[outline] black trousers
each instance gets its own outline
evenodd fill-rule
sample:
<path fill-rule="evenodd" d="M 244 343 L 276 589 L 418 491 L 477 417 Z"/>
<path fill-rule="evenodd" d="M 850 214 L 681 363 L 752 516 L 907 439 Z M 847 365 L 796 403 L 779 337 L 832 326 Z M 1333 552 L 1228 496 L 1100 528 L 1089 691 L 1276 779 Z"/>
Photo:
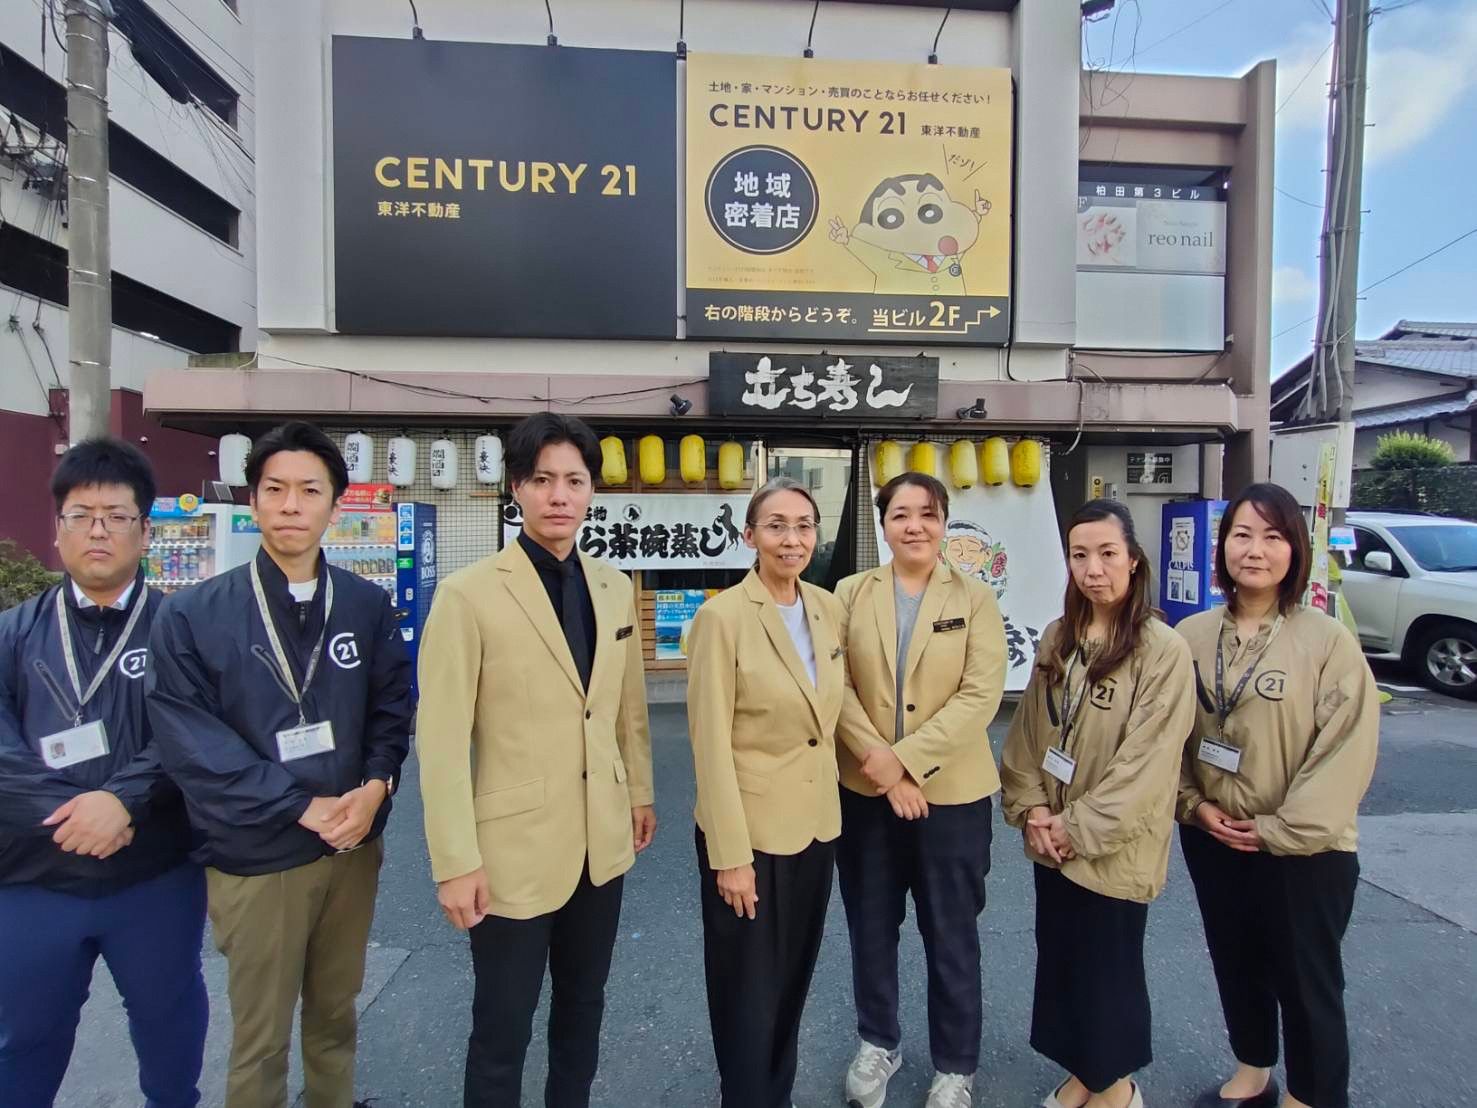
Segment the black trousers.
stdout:
<path fill-rule="evenodd" d="M 469 931 L 475 977 L 472 1026 L 465 1069 L 464 1100 L 465 1108 L 519 1108 L 525 1055 L 547 965 L 552 984 L 548 1031 L 548 1073 L 545 1089 L 545 1108 L 587 1108 L 597 1067 L 604 996 L 620 914 L 623 877 L 597 887 L 591 884 L 587 867 L 570 899 L 557 911 L 523 921 L 490 916 Z"/>
<path fill-rule="evenodd" d="M 754 864 L 758 901 L 755 920 L 736 915 L 717 892 L 715 872 L 708 865 L 705 837 L 699 828 L 696 836 L 708 1002 L 715 1054 L 720 1077 L 722 1108 L 789 1108 L 797 1066 L 799 1026 L 822 939 L 832 884 L 836 844 L 815 842 L 796 855 L 771 855 L 755 851 Z"/>
<path fill-rule="evenodd" d="M 1151 1063 L 1151 1011 L 1143 958 L 1148 905 L 1106 896 L 1080 886 L 1052 867 L 1033 864 L 1036 899 L 1035 931 L 1037 958 L 1030 1040 L 1032 1047 L 1076 1077 L 1092 1092 L 1099 1093 Z"/>
<path fill-rule="evenodd" d="M 898 945 L 908 894 L 912 893 L 927 963 L 930 1048 L 935 1071 L 970 1075 L 977 1070 L 983 1019 L 981 964 L 978 919 L 986 904 L 985 880 L 990 868 L 992 802 L 988 797 L 968 804 L 930 806 L 928 818 L 908 822 L 895 815 L 886 797 L 866 797 L 844 788 L 841 792 L 843 831 L 837 850 L 837 871 L 850 934 L 854 994 L 860 1038 L 891 1051 L 902 1040 L 898 1018 Z"/>
<path fill-rule="evenodd" d="M 1359 871 L 1356 853 L 1333 851 L 1302 857 L 1240 852 L 1224 846 L 1198 827 L 1181 826 L 1181 844 L 1198 899 L 1233 1052 L 1238 1061 L 1251 1066 L 1272 1067 L 1278 1059 L 1278 1029 L 1280 1008 L 1288 1093 L 1314 1108 L 1347 1108 L 1350 1061 L 1343 993 L 1345 984 L 1340 945 L 1351 917 Z"/>

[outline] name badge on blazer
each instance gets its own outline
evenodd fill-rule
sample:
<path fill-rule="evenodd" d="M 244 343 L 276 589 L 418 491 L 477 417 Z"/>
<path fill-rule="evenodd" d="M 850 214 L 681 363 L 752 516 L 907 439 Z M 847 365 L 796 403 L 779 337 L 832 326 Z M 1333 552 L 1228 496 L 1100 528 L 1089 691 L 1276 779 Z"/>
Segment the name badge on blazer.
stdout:
<path fill-rule="evenodd" d="M 935 621 L 932 625 L 933 632 L 944 632 L 964 629 L 966 625 L 965 619 L 961 617 Z"/>
<path fill-rule="evenodd" d="M 615 641 L 620 641 L 631 637 L 634 631 L 634 625 L 627 625 L 616 630 Z"/>

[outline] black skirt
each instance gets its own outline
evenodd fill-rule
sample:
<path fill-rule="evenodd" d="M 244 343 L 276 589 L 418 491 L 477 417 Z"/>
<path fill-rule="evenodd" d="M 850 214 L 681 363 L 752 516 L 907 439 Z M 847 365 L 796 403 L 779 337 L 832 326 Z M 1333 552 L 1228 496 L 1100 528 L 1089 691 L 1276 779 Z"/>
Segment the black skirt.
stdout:
<path fill-rule="evenodd" d="M 1057 870 L 1038 864 L 1033 866 L 1037 900 L 1035 926 L 1037 961 L 1030 1043 L 1034 1049 L 1076 1077 L 1092 1092 L 1100 1092 L 1151 1063 L 1151 1017 L 1143 954 L 1148 905 L 1104 896 L 1074 883 Z"/>

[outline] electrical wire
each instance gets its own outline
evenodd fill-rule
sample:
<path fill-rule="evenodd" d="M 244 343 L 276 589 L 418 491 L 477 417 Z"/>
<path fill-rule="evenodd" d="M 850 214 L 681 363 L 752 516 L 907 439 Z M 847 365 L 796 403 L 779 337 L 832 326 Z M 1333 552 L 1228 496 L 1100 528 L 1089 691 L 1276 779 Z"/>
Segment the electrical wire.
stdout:
<path fill-rule="evenodd" d="M 1319 209 L 1323 209 L 1324 205 L 1320 203 L 1310 202 L 1299 197 L 1278 186 L 1274 186 L 1274 191 L 1293 201 L 1311 208 Z"/>
<path fill-rule="evenodd" d="M 938 27 L 929 57 L 930 64 L 938 64 L 938 46 L 942 32 L 952 12 L 952 7 L 948 7 L 945 12 Z"/>
<path fill-rule="evenodd" d="M 803 56 L 807 58 L 814 58 L 814 53 L 812 45 L 815 25 L 821 0 L 814 0 L 814 4 L 808 32 L 806 44 L 804 51 Z"/>
<path fill-rule="evenodd" d="M 1274 112 L 1274 117 L 1280 114 L 1322 61 L 1333 48 L 1335 42 L 1331 39 L 1298 81 Z"/>

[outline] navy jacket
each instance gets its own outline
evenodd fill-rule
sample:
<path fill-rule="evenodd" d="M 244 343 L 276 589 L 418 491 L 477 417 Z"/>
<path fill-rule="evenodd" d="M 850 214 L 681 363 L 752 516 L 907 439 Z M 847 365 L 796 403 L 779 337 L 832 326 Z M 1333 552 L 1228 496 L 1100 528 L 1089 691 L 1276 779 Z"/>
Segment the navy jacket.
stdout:
<path fill-rule="evenodd" d="M 30 884 L 86 897 L 105 896 L 158 875 L 185 861 L 192 842 L 180 794 L 163 773 L 145 709 L 145 671 L 151 664 L 147 650 L 152 621 L 164 597 L 145 587 L 141 573 L 135 582 L 127 611 L 78 608 L 70 579 L 0 615 L 0 884 Z M 66 670 L 55 607 L 58 590 L 65 600 L 80 680 L 85 689 L 116 642 L 133 610 L 142 603 L 145 609 L 113 670 L 83 712 L 84 721 L 103 720 L 109 743 L 109 754 L 55 771 L 40 756 L 41 738 L 74 726 L 75 697 Z M 51 839 L 55 829 L 40 824 L 62 804 L 83 792 L 106 790 L 117 796 L 131 815 L 136 836 L 131 844 L 104 860 L 62 852 Z M 40 671 L 44 668 L 67 700 L 60 704 Z"/>
<path fill-rule="evenodd" d="M 307 722 L 332 720 L 335 750 L 286 762 L 280 761 L 276 732 L 298 726 L 299 714 L 277 675 L 275 657 L 257 606 L 249 571 L 244 565 L 167 598 L 154 622 L 147 692 L 148 708 L 163 764 L 183 792 L 192 825 L 205 840 L 193 857 L 202 863 L 235 875 L 271 874 L 306 864 L 334 852 L 319 836 L 297 823 L 313 797 L 338 796 L 377 776 L 398 779 L 408 750 L 413 704 L 410 661 L 388 597 L 377 585 L 320 560 L 318 587 L 312 602 L 300 606 L 289 594 L 286 578 L 264 550 L 255 559 L 279 637 L 300 691 L 308 659 L 322 629 L 327 578 L 331 573 L 335 594 L 318 670 L 303 699 Z M 365 842 L 381 835 L 392 804 L 387 797 Z"/>

